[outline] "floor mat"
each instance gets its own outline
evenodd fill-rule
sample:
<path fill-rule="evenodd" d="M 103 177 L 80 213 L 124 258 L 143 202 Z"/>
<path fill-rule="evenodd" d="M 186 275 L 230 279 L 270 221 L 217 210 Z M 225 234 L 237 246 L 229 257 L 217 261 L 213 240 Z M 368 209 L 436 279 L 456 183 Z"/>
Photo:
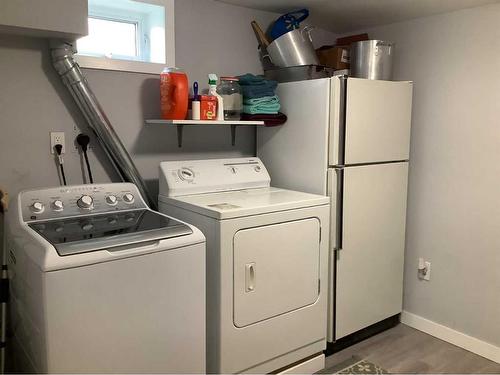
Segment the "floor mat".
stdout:
<path fill-rule="evenodd" d="M 381 367 L 369 361 L 353 356 L 352 358 L 328 369 L 321 371 L 322 374 L 388 374 L 389 372 Z"/>
<path fill-rule="evenodd" d="M 353 365 L 337 372 L 336 374 L 388 374 L 388 371 L 375 364 L 365 360 L 361 360 Z"/>

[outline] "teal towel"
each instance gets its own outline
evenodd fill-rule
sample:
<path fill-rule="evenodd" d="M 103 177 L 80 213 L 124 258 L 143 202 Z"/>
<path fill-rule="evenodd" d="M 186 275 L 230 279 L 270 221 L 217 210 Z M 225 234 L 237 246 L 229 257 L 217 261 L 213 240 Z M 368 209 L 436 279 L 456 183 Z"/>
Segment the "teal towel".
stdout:
<path fill-rule="evenodd" d="M 250 115 L 265 114 L 275 115 L 278 114 L 279 110 L 280 109 L 272 109 L 256 108 L 249 106 L 243 106 L 243 112 Z"/>
<path fill-rule="evenodd" d="M 275 90 L 277 86 L 277 81 L 268 80 L 261 76 L 256 76 L 250 73 L 240 76 L 238 76 L 240 85 L 244 98 L 259 98 L 267 96 L 272 96 L 275 94 Z"/>
<path fill-rule="evenodd" d="M 245 98 L 243 102 L 243 112 L 249 114 L 277 114 L 280 109 L 280 105 L 279 98 L 275 95 L 273 96 L 269 96 L 258 98 L 248 99 L 250 98 Z"/>
<path fill-rule="evenodd" d="M 273 96 L 266 96 L 259 98 L 244 98 L 244 99 L 243 103 L 247 105 L 272 104 L 277 103 L 279 104 L 279 98 L 275 95 Z"/>
<path fill-rule="evenodd" d="M 270 104 L 248 105 L 243 105 L 243 112 L 249 114 L 276 114 L 279 112 L 280 108 L 280 104 L 278 103 L 272 103 L 274 104 Z"/>

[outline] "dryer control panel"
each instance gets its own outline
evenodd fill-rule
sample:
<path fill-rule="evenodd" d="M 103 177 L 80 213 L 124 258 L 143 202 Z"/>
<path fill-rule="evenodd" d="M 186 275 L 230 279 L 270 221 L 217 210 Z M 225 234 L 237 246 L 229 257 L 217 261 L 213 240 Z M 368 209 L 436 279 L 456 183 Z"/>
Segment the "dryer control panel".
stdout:
<path fill-rule="evenodd" d="M 38 220 L 42 220 L 91 214 L 112 212 L 143 208 L 148 208 L 135 185 L 128 183 L 113 183 L 111 184 L 99 184 L 68 186 L 35 190 L 29 190 L 21 192 L 19 202 L 23 220 L 27 222 Z"/>
<path fill-rule="evenodd" d="M 255 188 L 270 187 L 270 177 L 265 167 L 259 158 L 252 157 L 250 158 L 222 159 L 179 161 L 173 161 L 163 162 L 160 164 L 159 189 L 159 194 L 170 197 L 226 191 L 230 191 Z"/>

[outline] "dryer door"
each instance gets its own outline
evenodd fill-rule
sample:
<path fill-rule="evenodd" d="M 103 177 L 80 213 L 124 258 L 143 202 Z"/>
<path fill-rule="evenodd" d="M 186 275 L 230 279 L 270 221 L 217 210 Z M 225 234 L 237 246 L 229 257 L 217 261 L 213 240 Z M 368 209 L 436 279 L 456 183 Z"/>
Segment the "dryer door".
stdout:
<path fill-rule="evenodd" d="M 234 324 L 238 327 L 244 327 L 303 307 L 314 303 L 319 296 L 320 222 L 315 218 L 300 220 L 253 228 L 245 229 L 236 232 L 234 239 L 233 257 L 234 261 Z"/>

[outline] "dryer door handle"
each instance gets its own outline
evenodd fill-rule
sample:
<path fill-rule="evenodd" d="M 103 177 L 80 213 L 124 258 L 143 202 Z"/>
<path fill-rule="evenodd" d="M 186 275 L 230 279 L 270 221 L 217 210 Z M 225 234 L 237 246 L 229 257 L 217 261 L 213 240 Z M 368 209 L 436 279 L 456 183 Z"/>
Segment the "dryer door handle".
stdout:
<path fill-rule="evenodd" d="M 255 290 L 255 286 L 256 270 L 255 266 L 256 266 L 255 262 L 251 262 L 253 263 L 247 263 L 245 266 L 245 292 L 251 292 Z"/>

